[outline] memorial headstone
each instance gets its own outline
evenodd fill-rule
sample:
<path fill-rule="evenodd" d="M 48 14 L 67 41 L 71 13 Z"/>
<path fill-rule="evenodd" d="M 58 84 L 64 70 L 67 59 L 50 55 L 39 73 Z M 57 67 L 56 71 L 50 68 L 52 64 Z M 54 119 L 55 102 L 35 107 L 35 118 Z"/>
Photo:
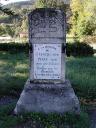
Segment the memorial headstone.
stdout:
<path fill-rule="evenodd" d="M 29 35 L 30 55 L 30 73 L 29 78 L 26 83 L 23 91 L 18 102 L 17 103 L 15 110 L 14 110 L 16 114 L 28 111 L 28 112 L 32 111 L 37 112 L 42 112 L 46 113 L 55 112 L 59 113 L 70 112 L 80 113 L 80 108 L 78 99 L 73 90 L 69 81 L 65 79 L 65 53 L 64 49 L 62 52 L 62 47 L 65 48 L 66 44 L 66 18 L 64 12 L 61 10 L 56 9 L 52 9 L 52 8 L 48 9 L 42 8 L 44 9 L 37 9 L 31 12 L 28 17 L 29 17 Z"/>
<path fill-rule="evenodd" d="M 65 55 L 61 54 L 62 50 L 62 45 L 65 45 L 66 38 L 65 31 L 65 17 L 64 13 L 59 10 L 49 9 L 38 9 L 29 14 L 29 37 L 30 47 L 33 48 L 33 55 L 30 51 L 31 60 L 29 61 L 31 62 L 30 69 L 30 80 L 33 81 L 39 81 L 41 80 L 42 82 L 45 81 L 49 83 L 49 79 L 51 82 L 55 80 L 55 81 L 59 80 L 60 81 L 65 81 L 65 67 L 64 56 Z"/>

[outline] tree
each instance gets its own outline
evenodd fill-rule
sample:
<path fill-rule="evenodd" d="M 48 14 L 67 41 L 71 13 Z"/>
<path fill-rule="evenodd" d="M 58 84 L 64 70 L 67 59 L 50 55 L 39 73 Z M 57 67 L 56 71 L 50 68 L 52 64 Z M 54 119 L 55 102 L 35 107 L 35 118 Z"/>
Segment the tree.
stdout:
<path fill-rule="evenodd" d="M 47 8 L 45 7 L 49 8 L 51 7 L 54 8 L 61 8 L 65 10 L 66 10 L 67 7 L 69 7 L 69 5 L 65 5 L 64 0 L 37 0 L 36 5 L 37 8 L 45 8 L 43 7 Z"/>
<path fill-rule="evenodd" d="M 27 17 L 24 17 L 23 21 L 22 19 L 21 31 L 23 32 L 27 32 L 28 30 L 28 21 Z"/>
<path fill-rule="evenodd" d="M 14 12 L 11 10 L 7 8 L 2 8 L 4 7 L 0 6 L 0 11 L 1 11 L 6 14 L 9 15 L 14 15 Z"/>
<path fill-rule="evenodd" d="M 96 2 L 92 0 L 73 0 L 71 1 L 71 5 L 72 17 L 70 18 L 70 22 L 72 26 L 71 32 L 74 36 L 78 36 L 81 37 L 85 35 L 93 35 L 95 33 L 96 29 Z"/>
<path fill-rule="evenodd" d="M 3 8 L 2 4 L 0 2 L 0 11 L 1 11 L 6 14 L 9 15 L 15 15 L 15 13 L 11 10 L 7 8 Z M 8 0 L 3 0 L 6 1 Z"/>
<path fill-rule="evenodd" d="M 4 26 L 2 25 L 0 25 L 0 36 L 4 35 L 6 33 L 5 30 Z"/>
<path fill-rule="evenodd" d="M 9 36 L 13 37 L 15 33 L 15 29 L 11 26 L 7 25 L 5 27 L 6 34 L 11 35 Z"/>

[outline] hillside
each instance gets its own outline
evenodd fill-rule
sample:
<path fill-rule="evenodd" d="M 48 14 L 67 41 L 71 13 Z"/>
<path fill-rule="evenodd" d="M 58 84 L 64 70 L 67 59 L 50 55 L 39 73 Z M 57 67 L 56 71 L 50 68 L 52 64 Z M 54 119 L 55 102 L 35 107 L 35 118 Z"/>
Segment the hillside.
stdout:
<path fill-rule="evenodd" d="M 33 3 L 34 5 L 34 0 L 30 0 L 28 1 L 24 1 L 12 3 L 2 6 L 5 8 L 9 8 L 14 12 L 19 15 L 19 18 L 20 17 L 21 17 L 21 18 L 20 18 L 19 19 L 21 19 L 23 18 L 22 17 L 21 15 L 23 15 L 23 16 L 26 15 L 27 10 L 31 10 L 32 8 Z M 14 19 L 14 18 L 17 19 L 18 19 L 18 18 L 18 17 L 16 17 L 12 16 L 8 16 L 7 14 L 7 16 L 3 14 L 5 13 L 1 12 L 0 13 L 0 23 L 9 24 L 11 23 L 12 25 L 12 23 Z M 25 10 L 25 11 L 22 10 L 26 9 Z"/>
<path fill-rule="evenodd" d="M 18 9 L 23 8 L 27 8 L 34 4 L 34 0 L 30 0 L 28 1 L 24 1 L 12 3 L 5 5 L 4 4 L 4 8 L 17 8 Z"/>

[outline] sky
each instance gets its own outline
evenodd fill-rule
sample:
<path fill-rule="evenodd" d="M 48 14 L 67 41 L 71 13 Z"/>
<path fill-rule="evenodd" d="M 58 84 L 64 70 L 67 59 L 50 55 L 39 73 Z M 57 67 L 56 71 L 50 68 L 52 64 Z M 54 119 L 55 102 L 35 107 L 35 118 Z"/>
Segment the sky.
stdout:
<path fill-rule="evenodd" d="M 8 4 L 9 3 L 22 1 L 28 1 L 26 0 L 6 0 L 8 1 L 4 0 L 0 0 L 0 3 L 4 5 Z"/>

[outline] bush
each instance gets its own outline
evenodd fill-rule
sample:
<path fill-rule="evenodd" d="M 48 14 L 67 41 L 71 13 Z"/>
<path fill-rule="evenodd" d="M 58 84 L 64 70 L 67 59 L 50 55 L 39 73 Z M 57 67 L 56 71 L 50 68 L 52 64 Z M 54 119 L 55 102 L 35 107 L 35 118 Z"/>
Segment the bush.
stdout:
<path fill-rule="evenodd" d="M 93 48 L 88 45 L 89 44 L 83 43 L 79 43 L 77 42 L 72 44 L 68 43 L 67 44 L 66 50 L 67 56 L 76 56 L 74 57 L 79 56 L 92 56 L 94 53 Z M 17 43 L 1 43 L 0 46 L 0 51 L 4 51 L 15 52 L 28 52 L 29 48 L 29 47 L 28 43 L 21 43 L 23 44 Z M 63 53 L 64 51 L 64 49 L 66 48 L 62 47 Z"/>
<path fill-rule="evenodd" d="M 92 56 L 94 53 L 93 48 L 87 44 L 85 43 L 75 42 L 77 43 L 71 43 L 73 44 L 67 43 L 66 52 L 67 56 L 75 56 L 73 57 L 80 56 Z"/>
<path fill-rule="evenodd" d="M 17 43 L 12 42 L 10 43 L 0 43 L 0 51 L 4 51 L 15 52 L 23 52 L 26 51 L 24 52 L 28 51 L 29 47 L 28 43 L 21 43 L 23 44 Z"/>

